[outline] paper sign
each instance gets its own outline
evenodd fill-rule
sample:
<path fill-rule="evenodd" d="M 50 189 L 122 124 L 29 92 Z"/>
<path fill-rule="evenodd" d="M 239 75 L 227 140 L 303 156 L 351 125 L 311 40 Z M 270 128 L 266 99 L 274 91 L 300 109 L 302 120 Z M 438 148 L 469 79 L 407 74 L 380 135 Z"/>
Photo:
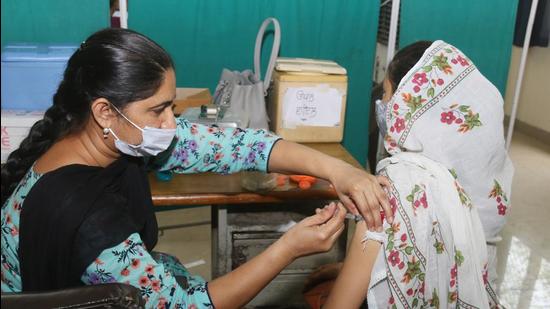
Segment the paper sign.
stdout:
<path fill-rule="evenodd" d="M 340 125 L 342 100 L 343 96 L 338 89 L 329 87 L 328 85 L 320 85 L 316 87 L 304 87 L 288 88 L 285 93 L 283 99 L 283 111 L 282 124 L 284 128 L 294 128 L 297 126 L 310 126 L 335 127 Z"/>

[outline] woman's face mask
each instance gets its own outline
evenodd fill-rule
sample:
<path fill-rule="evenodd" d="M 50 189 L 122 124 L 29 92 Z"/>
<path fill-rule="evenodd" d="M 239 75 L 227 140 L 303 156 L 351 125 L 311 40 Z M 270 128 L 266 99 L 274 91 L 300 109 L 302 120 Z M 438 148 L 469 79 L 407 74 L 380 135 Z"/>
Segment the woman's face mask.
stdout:
<path fill-rule="evenodd" d="M 138 145 L 129 144 L 119 139 L 113 130 L 109 128 L 115 139 L 115 147 L 120 151 L 125 154 L 138 157 L 147 156 L 154 156 L 161 152 L 165 151 L 170 145 L 176 133 L 176 129 L 162 129 L 145 126 L 143 129 L 138 126 L 128 118 L 115 107 L 112 107 L 127 121 L 136 128 L 142 132 L 142 142 Z"/>
<path fill-rule="evenodd" d="M 388 104 L 379 99 L 375 101 L 375 108 L 377 125 L 378 125 L 380 133 L 383 137 L 387 132 L 388 128 L 387 127 L 386 118 L 386 114 L 388 106 Z"/>
<path fill-rule="evenodd" d="M 383 82 L 383 87 L 384 93 L 382 99 L 376 100 L 375 103 L 376 120 L 381 135 L 384 136 L 388 133 L 388 128 L 386 120 L 386 116 L 388 109 L 388 103 L 393 95 L 393 88 L 391 82 L 386 78 Z"/>

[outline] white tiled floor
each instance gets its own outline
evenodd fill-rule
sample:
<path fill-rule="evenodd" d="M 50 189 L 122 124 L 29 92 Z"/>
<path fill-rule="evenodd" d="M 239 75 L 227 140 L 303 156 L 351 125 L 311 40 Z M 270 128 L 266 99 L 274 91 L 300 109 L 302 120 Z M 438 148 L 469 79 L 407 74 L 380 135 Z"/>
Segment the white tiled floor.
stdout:
<path fill-rule="evenodd" d="M 550 153 L 550 145 L 545 145 L 532 138 L 515 132 L 510 154 L 514 163 L 515 169 L 512 196 L 512 206 L 509 220 L 502 234 L 503 240 L 499 246 L 499 255 L 498 272 L 501 279 L 499 284 L 501 300 L 507 308 L 550 308 Z"/>
<path fill-rule="evenodd" d="M 516 170 L 512 195 L 512 207 L 508 223 L 503 232 L 503 239 L 499 246 L 499 258 L 498 269 L 500 280 L 499 288 L 502 302 L 509 308 L 550 308 L 550 147 L 520 133 L 516 133 L 511 148 L 511 155 Z M 202 259 L 207 263 L 190 269 L 191 273 L 200 275 L 208 280 L 211 276 L 211 239 L 210 224 L 166 231 L 160 238 L 156 250 L 175 254 L 184 264 Z M 159 226 L 210 220 L 210 207 L 197 208 L 162 212 L 158 213 Z"/>

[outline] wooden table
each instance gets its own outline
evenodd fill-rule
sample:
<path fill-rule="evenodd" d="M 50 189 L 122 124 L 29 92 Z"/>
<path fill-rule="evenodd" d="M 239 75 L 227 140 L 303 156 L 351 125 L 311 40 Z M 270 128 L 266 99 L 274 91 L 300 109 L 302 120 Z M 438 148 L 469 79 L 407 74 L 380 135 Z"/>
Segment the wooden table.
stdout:
<path fill-rule="evenodd" d="M 334 199 L 338 197 L 327 181 L 322 180 L 313 185 L 309 190 L 298 189 L 294 184 L 276 188 L 275 190 L 266 192 L 250 192 L 241 187 L 241 181 L 242 173 L 227 175 L 222 175 L 210 173 L 196 174 L 175 174 L 173 179 L 167 182 L 158 181 L 152 172 L 149 179 L 151 187 L 153 203 L 156 207 L 169 206 L 180 206 L 232 204 L 261 203 L 274 203 L 289 200 L 312 199 Z M 338 158 L 355 166 L 361 168 L 360 164 L 350 155 L 342 145 L 335 143 L 316 143 L 305 145 L 331 156 Z"/>
<path fill-rule="evenodd" d="M 242 173 L 222 175 L 212 173 L 175 175 L 169 182 L 158 181 L 152 172 L 150 178 L 153 202 L 157 210 L 172 209 L 170 206 L 185 207 L 204 205 L 212 205 L 212 221 L 197 222 L 189 224 L 181 224 L 163 228 L 178 228 L 211 223 L 212 231 L 212 277 L 217 277 L 231 271 L 240 260 L 246 260 L 264 249 L 282 233 L 274 233 L 273 225 L 293 212 L 285 212 L 282 208 L 297 200 L 300 209 L 310 215 L 314 210 L 306 210 L 308 202 L 322 204 L 327 200 L 337 199 L 337 194 L 326 180 L 318 180 L 309 190 L 302 190 L 292 183 L 267 192 L 250 192 L 242 188 L 241 183 Z M 301 295 L 295 292 L 300 290 L 306 277 L 314 268 L 327 263 L 341 261 L 345 254 L 346 237 L 341 237 L 330 252 L 309 257 L 309 260 L 302 260 L 302 264 L 291 264 L 253 301 L 261 304 L 270 299 L 285 299 L 292 294 L 295 299 L 301 299 Z M 361 168 L 360 164 L 339 144 L 304 144 L 312 148 Z M 246 222 L 244 226 L 236 227 L 235 218 L 247 218 L 258 215 L 258 209 L 261 216 Z M 267 216 L 270 223 L 262 222 Z M 266 203 L 278 203 L 282 205 L 270 205 Z M 305 264 L 312 269 L 303 269 Z M 295 217 L 295 221 L 302 220 Z"/>

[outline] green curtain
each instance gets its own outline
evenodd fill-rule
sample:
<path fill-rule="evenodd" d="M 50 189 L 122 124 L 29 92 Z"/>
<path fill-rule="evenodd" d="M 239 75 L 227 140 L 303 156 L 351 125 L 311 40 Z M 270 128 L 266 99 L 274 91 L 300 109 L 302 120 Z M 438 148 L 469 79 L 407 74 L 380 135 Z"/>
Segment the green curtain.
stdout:
<path fill-rule="evenodd" d="M 361 164 L 366 163 L 368 122 L 372 74 L 380 2 L 357 0 L 344 1 L 334 0 L 209 0 L 166 0 L 160 1 L 132 0 L 129 4 L 129 28 L 146 34 L 167 49 L 174 59 L 177 73 L 177 83 L 179 87 L 208 87 L 213 91 L 224 67 L 236 70 L 252 69 L 254 44 L 257 31 L 261 23 L 266 17 L 273 16 L 279 20 L 282 28 L 282 40 L 280 56 L 331 59 L 336 61 L 348 69 L 349 83 L 344 145 Z M 264 45 L 262 59 L 265 67 L 273 36 L 269 35 Z"/>
<path fill-rule="evenodd" d="M 349 83 L 344 145 L 362 164 L 366 161 L 370 91 L 380 1 L 344 0 L 171 0 L 156 1 L 133 0 L 129 4 L 129 27 L 153 38 L 170 52 L 176 63 L 178 86 L 214 88 L 223 67 L 239 70 L 252 68 L 254 42 L 257 29 L 264 18 L 274 16 L 280 20 L 282 28 L 281 56 L 334 59 L 348 69 Z M 403 46 L 421 39 L 442 39 L 459 47 L 475 62 L 483 73 L 504 93 L 508 71 L 515 17 L 518 0 L 458 1 L 402 0 L 399 45 Z M 94 31 L 109 26 L 109 6 L 107 0 L 1 0 L 1 46 L 9 42 L 36 42 L 79 43 Z M 262 59 L 265 64 L 272 37 L 268 37 Z"/>
<path fill-rule="evenodd" d="M 418 40 L 432 40 L 441 39 L 456 46 L 472 59 L 482 73 L 497 86 L 500 91 L 504 96 L 507 81 L 518 0 L 487 0 L 483 1 L 475 0 L 447 1 L 417 0 L 401 0 L 399 47 L 403 47 Z"/>
<path fill-rule="evenodd" d="M 13 42 L 60 43 L 80 43 L 88 36 L 94 32 L 110 25 L 109 10 L 109 1 L 104 0 L 1 0 L 1 42 L 2 48 L 6 43 Z"/>

